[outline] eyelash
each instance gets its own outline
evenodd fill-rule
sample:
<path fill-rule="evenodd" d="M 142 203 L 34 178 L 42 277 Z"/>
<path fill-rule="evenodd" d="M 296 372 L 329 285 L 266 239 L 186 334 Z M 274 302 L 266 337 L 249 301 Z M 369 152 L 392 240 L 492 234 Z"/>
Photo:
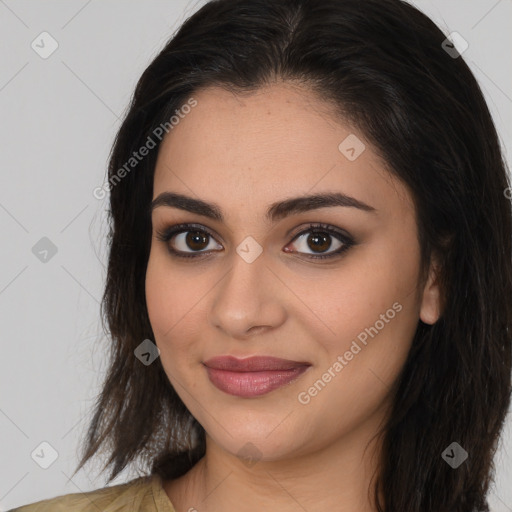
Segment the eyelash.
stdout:
<path fill-rule="evenodd" d="M 343 232 L 326 224 L 320 223 L 312 223 L 304 230 L 295 235 L 290 243 L 293 242 L 303 235 L 309 233 L 315 233 L 328 234 L 338 239 L 343 245 L 335 251 L 324 255 L 316 255 L 300 253 L 311 259 L 326 259 L 340 256 L 355 244 L 355 240 Z M 156 239 L 167 244 L 168 249 L 172 255 L 181 258 L 200 258 L 215 251 L 183 253 L 172 248 L 168 243 L 174 236 L 186 232 L 197 232 L 206 235 L 215 239 L 215 236 L 207 229 L 203 226 L 196 224 L 180 224 L 168 227 L 161 231 L 156 231 Z"/>

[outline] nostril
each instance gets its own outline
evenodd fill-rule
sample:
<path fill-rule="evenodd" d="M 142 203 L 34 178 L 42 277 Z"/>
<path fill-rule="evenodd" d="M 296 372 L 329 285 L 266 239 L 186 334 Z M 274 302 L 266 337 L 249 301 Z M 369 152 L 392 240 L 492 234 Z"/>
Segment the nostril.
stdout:
<path fill-rule="evenodd" d="M 261 332 L 263 329 L 263 331 L 269 327 L 267 326 L 255 326 L 248 329 L 248 333 L 253 334 L 257 334 Z"/>

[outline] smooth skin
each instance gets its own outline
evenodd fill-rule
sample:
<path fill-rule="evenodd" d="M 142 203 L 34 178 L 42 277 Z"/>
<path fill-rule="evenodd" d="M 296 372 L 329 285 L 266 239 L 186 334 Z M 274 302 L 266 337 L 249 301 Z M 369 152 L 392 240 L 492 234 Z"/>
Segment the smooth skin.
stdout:
<path fill-rule="evenodd" d="M 440 302 L 434 262 L 423 286 L 420 277 L 420 252 L 414 206 L 408 189 L 390 174 L 362 133 L 331 114 L 333 107 L 302 85 L 279 81 L 248 94 L 238 95 L 218 87 L 210 87 L 193 94 L 198 104 L 168 134 L 160 147 L 154 180 L 154 199 L 164 192 L 173 192 L 218 205 L 225 222 L 161 204 L 152 211 L 153 236 L 146 278 L 148 312 L 165 373 L 185 404 L 206 431 L 207 453 L 184 477 L 164 482 L 164 488 L 178 512 L 192 511 L 209 512 L 278 510 L 282 512 L 309 511 L 367 512 L 376 510 L 368 492 L 370 480 L 381 459 L 380 442 L 374 437 L 387 415 L 392 398 L 391 388 L 404 364 L 419 320 L 432 325 L 440 316 Z M 243 398 L 223 393 L 210 382 L 202 362 L 217 355 L 266 355 L 311 363 L 309 369 L 295 381 L 259 397 Z M 271 223 L 265 216 L 271 203 L 306 195 L 335 192 L 346 194 L 374 208 L 369 211 L 350 206 L 332 206 L 290 214 Z M 360 333 L 374 325 L 396 302 L 403 306 L 321 390 L 305 405 L 298 400 L 299 393 L 308 391 L 349 348 Z M 311 255 L 335 252 L 342 244 L 334 235 L 324 234 L 331 243 L 315 245 L 309 223 L 323 223 L 348 233 L 355 241 L 345 252 L 330 259 L 310 259 Z M 211 232 L 203 245 L 187 243 L 185 231 L 165 243 L 156 233 L 181 222 L 198 224 Z M 337 146 L 353 133 L 366 147 L 354 161 L 349 160 Z M 251 264 L 235 250 L 251 236 L 263 251 Z M 187 254 L 208 253 L 195 259 L 172 256 L 169 247 Z M 240 457 L 254 446 L 257 450 L 251 463 Z"/>

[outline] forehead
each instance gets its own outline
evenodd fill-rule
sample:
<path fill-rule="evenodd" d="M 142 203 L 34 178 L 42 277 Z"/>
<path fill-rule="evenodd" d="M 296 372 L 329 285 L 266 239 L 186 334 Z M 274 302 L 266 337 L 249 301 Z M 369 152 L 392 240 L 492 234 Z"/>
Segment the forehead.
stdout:
<path fill-rule="evenodd" d="M 286 198 L 318 192 L 339 191 L 357 198 L 380 209 L 412 209 L 411 199 L 404 186 L 388 172 L 385 162 L 381 160 L 362 134 L 335 115 L 333 106 L 312 92 L 292 84 L 277 83 L 250 93 L 236 94 L 219 87 L 212 87 L 200 90 L 192 95 L 198 104 L 181 118 L 164 139 L 160 147 L 154 178 L 154 196 L 169 190 L 194 196 L 226 206 L 226 215 L 240 207 L 263 212 L 268 204 Z"/>

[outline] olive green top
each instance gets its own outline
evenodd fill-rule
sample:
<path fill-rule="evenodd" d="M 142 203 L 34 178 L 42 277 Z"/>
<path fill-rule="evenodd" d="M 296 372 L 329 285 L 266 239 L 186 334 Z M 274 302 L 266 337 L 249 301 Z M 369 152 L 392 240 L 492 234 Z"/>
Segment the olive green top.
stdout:
<path fill-rule="evenodd" d="M 157 475 L 152 475 L 135 479 L 125 483 L 83 493 L 73 493 L 41 501 L 13 509 L 7 512 L 126 512 L 176 512 L 163 488 L 161 478 Z"/>

